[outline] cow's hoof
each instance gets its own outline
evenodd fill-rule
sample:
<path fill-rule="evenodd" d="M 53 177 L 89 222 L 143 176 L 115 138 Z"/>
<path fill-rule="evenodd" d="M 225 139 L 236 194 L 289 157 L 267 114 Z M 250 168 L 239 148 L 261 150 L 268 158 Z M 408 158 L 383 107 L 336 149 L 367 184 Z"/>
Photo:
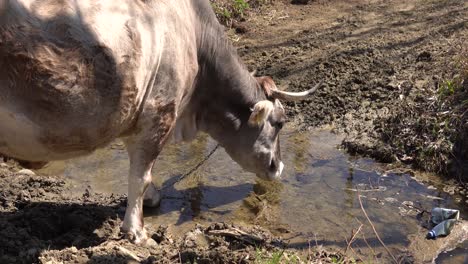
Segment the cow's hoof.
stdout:
<path fill-rule="evenodd" d="M 124 238 L 128 239 L 128 240 L 137 245 L 145 245 L 148 239 L 147 233 L 145 228 L 142 228 L 138 230 L 134 229 L 132 230 L 126 231 L 124 227 L 123 226 L 121 231 L 124 233 Z"/>
<path fill-rule="evenodd" d="M 161 195 L 160 190 L 156 189 L 156 187 L 151 183 L 147 189 L 144 196 L 143 205 L 146 207 L 157 207 L 160 205 L 161 199 Z"/>

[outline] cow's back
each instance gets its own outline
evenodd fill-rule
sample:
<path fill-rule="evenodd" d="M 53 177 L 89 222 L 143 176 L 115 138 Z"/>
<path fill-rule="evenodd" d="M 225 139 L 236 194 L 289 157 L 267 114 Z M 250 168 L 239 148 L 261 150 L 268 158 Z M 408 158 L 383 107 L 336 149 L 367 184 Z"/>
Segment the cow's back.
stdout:
<path fill-rule="evenodd" d="M 161 44 L 159 33 L 163 34 L 165 30 L 154 30 L 155 20 L 161 19 L 161 13 L 157 14 L 142 1 L 68 1 L 64 0 L 36 1 L 9 1 L 0 24 L 0 152 L 18 158 L 30 160 L 48 160 L 72 157 L 95 149 L 107 143 L 128 129 L 132 125 L 151 79 L 151 73 L 158 64 L 160 53 L 156 52 Z"/>

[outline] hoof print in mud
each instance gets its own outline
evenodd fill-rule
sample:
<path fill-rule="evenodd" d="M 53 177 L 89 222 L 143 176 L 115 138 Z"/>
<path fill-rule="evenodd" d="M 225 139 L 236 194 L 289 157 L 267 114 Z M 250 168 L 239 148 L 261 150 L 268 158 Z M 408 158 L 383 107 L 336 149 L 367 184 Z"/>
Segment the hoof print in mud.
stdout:
<path fill-rule="evenodd" d="M 240 23 L 236 22 L 238 23 L 233 23 L 232 27 L 234 28 L 236 33 L 239 34 L 244 34 L 248 32 L 249 30 L 247 25 L 244 24 L 246 23 Z"/>
<path fill-rule="evenodd" d="M 426 51 L 424 51 L 419 54 L 418 53 L 417 60 L 418 62 L 425 61 L 423 62 L 431 61 L 432 57 L 431 53 Z"/>

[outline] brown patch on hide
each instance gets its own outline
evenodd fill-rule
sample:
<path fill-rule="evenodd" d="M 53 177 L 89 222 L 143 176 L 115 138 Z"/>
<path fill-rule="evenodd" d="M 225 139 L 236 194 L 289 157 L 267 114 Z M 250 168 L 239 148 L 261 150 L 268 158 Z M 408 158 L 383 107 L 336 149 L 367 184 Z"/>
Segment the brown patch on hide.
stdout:
<path fill-rule="evenodd" d="M 136 85 L 135 74 L 141 55 L 141 40 L 133 20 L 127 23 L 128 39 L 132 45 L 128 53 L 118 65 L 111 50 L 97 40 L 92 32 L 88 32 L 86 26 L 82 26 L 83 35 L 76 40 L 76 36 L 70 33 L 70 27 L 65 16 L 58 16 L 49 22 L 47 30 L 25 22 L 0 29 L 0 81 L 6 85 L 5 91 L 0 94 L 0 100 L 15 101 L 14 106 L 27 115 L 28 119 L 44 128 L 40 138 L 41 143 L 54 152 L 90 151 L 105 144 L 120 134 L 122 130 L 127 129 L 134 123 L 138 105 L 137 101 L 138 89 Z"/>
<path fill-rule="evenodd" d="M 175 125 L 176 117 L 176 105 L 174 101 L 164 105 L 160 104 L 156 107 L 156 114 L 153 120 L 153 126 L 151 129 L 153 136 L 156 141 L 158 145 L 158 149 L 161 149 L 164 144 L 167 140 L 169 136 L 171 131 Z"/>
<path fill-rule="evenodd" d="M 145 154 L 146 157 L 156 157 L 160 152 L 167 141 L 176 123 L 176 104 L 174 101 L 166 102 L 162 102 L 162 99 L 152 103 L 151 109 L 149 109 L 140 115 L 138 120 L 138 124 L 135 129 L 140 132 L 138 137 L 141 144 L 141 149 Z"/>
<path fill-rule="evenodd" d="M 92 151 L 115 136 L 113 121 L 118 117 L 121 93 L 121 86 L 122 80 L 119 75 L 117 67 L 109 49 L 104 46 L 95 46 L 88 50 L 79 46 L 76 50 L 49 52 L 49 60 L 45 59 L 48 46 L 37 48 L 35 53 L 36 57 L 41 59 L 36 63 L 30 63 L 32 78 L 39 84 L 34 86 L 28 80 L 28 84 L 35 89 L 39 99 L 32 99 L 33 103 L 27 113 L 34 111 L 40 111 L 35 123 L 43 124 L 42 121 L 51 124 L 41 126 L 46 128 L 57 126 L 58 122 L 77 121 L 82 123 L 68 123 L 59 130 L 68 132 L 57 133 L 53 130 L 44 131 L 41 136 L 42 143 L 50 149 L 59 152 L 70 152 L 83 150 Z M 26 60 L 23 65 L 29 65 Z"/>

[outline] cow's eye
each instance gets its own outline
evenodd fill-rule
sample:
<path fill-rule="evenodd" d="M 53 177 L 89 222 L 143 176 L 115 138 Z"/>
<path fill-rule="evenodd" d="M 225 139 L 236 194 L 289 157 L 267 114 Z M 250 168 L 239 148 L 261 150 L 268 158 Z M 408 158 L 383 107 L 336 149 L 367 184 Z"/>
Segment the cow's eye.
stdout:
<path fill-rule="evenodd" d="M 280 122 L 275 122 L 274 125 L 277 129 L 282 129 L 284 124 L 284 122 L 282 121 L 278 121 Z"/>

